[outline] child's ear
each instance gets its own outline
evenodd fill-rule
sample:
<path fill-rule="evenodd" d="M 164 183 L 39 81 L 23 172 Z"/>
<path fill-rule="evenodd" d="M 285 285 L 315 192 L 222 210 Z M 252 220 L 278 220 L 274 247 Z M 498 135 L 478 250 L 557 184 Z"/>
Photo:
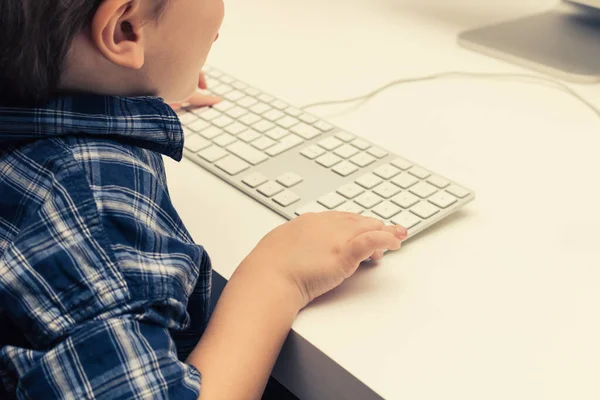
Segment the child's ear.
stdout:
<path fill-rule="evenodd" d="M 139 70 L 144 64 L 144 44 L 143 25 L 145 16 L 142 9 L 140 0 L 103 0 L 91 21 L 91 39 L 101 53 L 110 61 L 120 66 Z"/>

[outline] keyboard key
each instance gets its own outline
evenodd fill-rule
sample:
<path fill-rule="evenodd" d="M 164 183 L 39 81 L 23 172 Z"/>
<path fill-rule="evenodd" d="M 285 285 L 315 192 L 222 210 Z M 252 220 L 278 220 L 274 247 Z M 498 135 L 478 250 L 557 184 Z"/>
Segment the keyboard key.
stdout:
<path fill-rule="evenodd" d="M 323 196 L 322 197 L 318 199 L 318 203 L 324 206 L 329 209 L 334 209 L 345 202 L 345 198 L 336 193 L 330 193 L 330 194 Z"/>
<path fill-rule="evenodd" d="M 237 104 L 245 108 L 249 108 L 258 103 L 258 102 L 255 98 L 248 96 L 246 96 L 237 101 Z"/>
<path fill-rule="evenodd" d="M 418 182 L 419 180 L 413 176 L 406 173 L 401 173 L 401 174 L 393 178 L 391 182 L 395 184 L 404 189 L 408 189 L 409 188 Z"/>
<path fill-rule="evenodd" d="M 227 116 L 224 115 L 222 116 L 212 120 L 212 124 L 221 128 L 223 128 L 228 125 L 234 122 L 235 121 L 231 118 Z"/>
<path fill-rule="evenodd" d="M 254 112 L 256 114 L 262 114 L 272 110 L 272 107 L 264 103 L 258 102 L 260 103 L 255 104 L 254 106 L 250 107 L 250 111 Z"/>
<path fill-rule="evenodd" d="M 333 129 L 334 127 L 330 124 L 324 121 L 316 121 L 318 122 L 314 123 L 314 127 L 315 127 L 323 132 L 327 132 Z"/>
<path fill-rule="evenodd" d="M 294 135 L 295 134 L 290 134 L 281 139 L 279 143 L 274 146 L 270 147 L 266 152 L 271 156 L 275 156 L 283 152 L 293 148 L 300 144 L 304 142 L 304 140 L 298 136 Z"/>
<path fill-rule="evenodd" d="M 437 176 L 433 176 L 426 180 L 427 181 L 440 189 L 443 189 L 447 187 L 450 183 L 450 182 L 445 179 L 442 178 Z"/>
<path fill-rule="evenodd" d="M 248 95 L 254 97 L 260 94 L 260 92 L 258 89 L 251 87 L 247 87 L 249 88 L 244 89 L 244 92 Z"/>
<path fill-rule="evenodd" d="M 291 116 L 284 116 L 284 117 L 276 121 L 277 124 L 284 128 L 288 129 L 294 126 L 300 122 L 299 120 Z"/>
<path fill-rule="evenodd" d="M 210 77 L 214 78 L 218 78 L 224 74 L 220 71 L 214 68 L 208 66 L 204 66 L 205 71 L 208 73 L 210 73 Z"/>
<path fill-rule="evenodd" d="M 194 135 L 195 133 L 195 132 L 188 128 L 184 126 L 181 128 L 183 129 L 184 137 L 186 137 L 186 138 L 191 135 Z"/>
<path fill-rule="evenodd" d="M 289 115 L 293 116 L 294 117 L 298 117 L 303 114 L 303 111 L 297 108 L 293 107 L 289 107 L 285 109 L 285 112 Z"/>
<path fill-rule="evenodd" d="M 367 209 L 371 208 L 382 202 L 383 200 L 382 198 L 375 194 L 370 192 L 367 192 L 362 194 L 355 199 L 355 202 L 361 206 Z"/>
<path fill-rule="evenodd" d="M 270 111 L 263 113 L 263 117 L 268 120 L 272 122 L 274 122 L 281 118 L 285 116 L 285 115 L 282 111 L 274 109 L 270 110 Z"/>
<path fill-rule="evenodd" d="M 235 88 L 235 89 L 242 90 L 246 89 L 248 86 L 246 83 L 238 81 L 231 83 L 231 86 Z"/>
<path fill-rule="evenodd" d="M 267 197 L 271 197 L 283 191 L 284 187 L 277 183 L 272 181 L 269 181 L 265 183 L 258 187 L 257 191 Z"/>
<path fill-rule="evenodd" d="M 395 167 L 390 164 L 386 164 L 379 167 L 373 171 L 374 174 L 382 178 L 387 180 L 392 178 L 397 175 L 401 172 L 401 170 Z"/>
<path fill-rule="evenodd" d="M 198 108 L 193 110 L 192 112 L 201 118 L 206 121 L 210 121 L 223 115 L 222 113 L 212 108 L 204 107 L 200 108 Z"/>
<path fill-rule="evenodd" d="M 223 129 L 228 133 L 236 136 L 242 132 L 243 132 L 248 129 L 246 126 L 238 122 L 234 122 L 234 123 L 227 126 Z"/>
<path fill-rule="evenodd" d="M 388 199 L 397 194 L 402 190 L 399 187 L 388 182 L 384 182 L 378 186 L 374 189 L 373 188 L 373 192 L 386 199 Z"/>
<path fill-rule="evenodd" d="M 192 130 L 193 131 L 198 132 L 211 126 L 209 123 L 203 120 L 198 120 L 188 125 L 188 128 Z"/>
<path fill-rule="evenodd" d="M 348 144 L 343 144 L 342 146 L 337 148 L 334 152 L 337 155 L 345 159 L 347 159 L 353 156 L 359 152 L 359 150 L 352 146 Z"/>
<path fill-rule="evenodd" d="M 420 200 L 418 197 L 408 192 L 403 192 L 391 198 L 391 201 L 396 204 L 406 209 L 411 207 L 419 202 Z"/>
<path fill-rule="evenodd" d="M 266 132 L 267 136 L 274 140 L 279 140 L 285 136 L 289 134 L 289 131 L 280 127 L 275 127 Z"/>
<path fill-rule="evenodd" d="M 314 137 L 319 136 L 321 132 L 317 129 L 309 125 L 303 123 L 299 123 L 299 124 L 294 125 L 290 130 L 294 133 L 302 137 L 307 140 L 313 139 Z"/>
<path fill-rule="evenodd" d="M 424 179 L 430 176 L 431 174 L 430 172 L 425 170 L 425 169 L 418 167 L 414 167 L 407 171 L 411 174 L 421 179 Z"/>
<path fill-rule="evenodd" d="M 372 147 L 368 149 L 368 153 L 380 159 L 388 155 L 388 152 L 376 147 Z"/>
<path fill-rule="evenodd" d="M 271 129 L 275 126 L 272 122 L 265 120 L 261 120 L 256 123 L 252 125 L 252 128 L 257 131 L 263 133 Z"/>
<path fill-rule="evenodd" d="M 469 191 L 463 188 L 456 185 L 451 185 L 450 187 L 446 189 L 448 192 L 462 199 L 463 198 L 467 197 L 470 193 Z"/>
<path fill-rule="evenodd" d="M 238 138 L 242 140 L 247 143 L 251 142 L 255 140 L 261 136 L 259 133 L 251 129 L 248 129 L 239 135 Z"/>
<path fill-rule="evenodd" d="M 223 96 L 229 92 L 233 91 L 234 90 L 233 87 L 230 86 L 226 84 L 221 84 L 210 89 L 210 91 L 219 96 Z"/>
<path fill-rule="evenodd" d="M 348 199 L 353 199 L 364 192 L 365 190 L 360 186 L 353 183 L 349 183 L 341 187 L 337 190 L 338 193 L 342 195 Z"/>
<path fill-rule="evenodd" d="M 288 188 L 292 187 L 302 182 L 303 178 L 297 174 L 290 172 L 289 172 L 282 175 L 277 178 L 277 182 Z"/>
<path fill-rule="evenodd" d="M 235 102 L 245 97 L 245 93 L 241 92 L 243 91 L 235 90 L 231 90 L 233 91 L 230 91 L 224 95 L 224 98 L 230 101 Z"/>
<path fill-rule="evenodd" d="M 369 173 L 362 176 L 356 180 L 356 184 L 357 183 L 361 186 L 367 189 L 371 189 L 380 184 L 383 180 L 380 178 L 370 173 Z"/>
<path fill-rule="evenodd" d="M 230 134 L 224 133 L 213 140 L 214 143 L 222 147 L 224 147 L 236 141 L 236 138 Z"/>
<path fill-rule="evenodd" d="M 284 207 L 287 207 L 299 201 L 300 197 L 296 194 L 293 192 L 288 190 L 284 190 L 284 191 L 276 195 L 273 199 L 276 203 Z"/>
<path fill-rule="evenodd" d="M 299 116 L 299 119 L 304 122 L 308 124 L 313 124 L 318 121 L 318 119 L 310 114 L 304 113 Z"/>
<path fill-rule="evenodd" d="M 220 135 L 223 134 L 223 130 L 218 128 L 214 126 L 209 126 L 209 127 L 201 131 L 200 132 L 201 135 L 207 139 L 211 140 Z"/>
<path fill-rule="evenodd" d="M 186 125 L 191 123 L 197 120 L 198 118 L 195 114 L 191 113 L 186 113 L 178 116 L 181 123 L 181 124 Z"/>
<path fill-rule="evenodd" d="M 246 125 L 250 126 L 256 123 L 261 120 L 261 117 L 253 113 L 248 113 L 238 120 Z"/>
<path fill-rule="evenodd" d="M 253 165 L 259 164 L 269 158 L 261 151 L 255 149 L 249 145 L 245 143 L 238 141 L 228 146 L 227 150 Z"/>
<path fill-rule="evenodd" d="M 343 144 L 343 142 L 338 139 L 334 137 L 329 137 L 327 138 L 322 140 L 318 142 L 318 145 L 324 148 L 325 149 L 330 151 L 335 149 Z"/>
<path fill-rule="evenodd" d="M 193 134 L 185 138 L 184 143 L 186 149 L 195 153 L 211 145 L 211 142 L 195 134 Z"/>
<path fill-rule="evenodd" d="M 353 156 L 350 160 L 351 162 L 357 165 L 362 168 L 363 168 L 371 164 L 376 161 L 376 158 L 366 153 L 360 153 Z"/>
<path fill-rule="evenodd" d="M 459 200 L 455 197 L 449 193 L 445 192 L 439 192 L 429 198 L 429 201 L 435 205 L 441 208 L 446 208 L 455 203 Z"/>
<path fill-rule="evenodd" d="M 225 75 L 223 75 L 219 78 L 221 82 L 228 84 L 233 83 L 235 81 L 232 77 Z"/>
<path fill-rule="evenodd" d="M 316 162 L 327 168 L 329 168 L 340 162 L 342 159 L 339 157 L 331 153 L 327 153 L 323 155 L 316 159 Z"/>
<path fill-rule="evenodd" d="M 280 100 L 276 99 L 270 103 L 271 106 L 279 110 L 283 110 L 290 106 L 284 102 Z"/>
<path fill-rule="evenodd" d="M 229 110 L 234 107 L 235 107 L 235 104 L 227 100 L 222 100 L 222 101 L 211 107 L 214 107 L 212 108 L 219 110 L 217 111 L 225 112 Z"/>
<path fill-rule="evenodd" d="M 265 93 L 264 93 L 260 95 L 259 94 L 258 99 L 266 103 L 269 103 L 275 99 L 274 97 Z"/>
<path fill-rule="evenodd" d="M 411 212 L 424 219 L 430 218 L 432 216 L 436 214 L 440 211 L 437 207 L 425 201 L 421 201 L 421 202 L 417 204 L 410 209 Z"/>
<path fill-rule="evenodd" d="M 372 212 L 381 217 L 385 219 L 390 219 L 401 211 L 401 208 L 394 204 L 388 201 L 384 201 L 372 209 Z"/>
<path fill-rule="evenodd" d="M 398 168 L 403 169 L 401 170 L 406 170 L 412 167 L 414 165 L 413 164 L 406 160 L 401 158 L 398 158 L 391 162 L 391 164 Z"/>
<path fill-rule="evenodd" d="M 434 186 L 428 183 L 424 182 L 419 182 L 419 183 L 410 188 L 410 192 L 424 199 L 430 196 L 436 192 L 437 192 L 437 188 Z"/>
<path fill-rule="evenodd" d="M 417 225 L 421 222 L 421 219 L 411 213 L 407 211 L 403 211 L 392 219 L 392 224 L 399 225 L 407 229 L 410 229 Z"/>
<path fill-rule="evenodd" d="M 353 202 L 346 202 L 336 208 L 336 211 L 343 212 L 347 212 L 357 214 L 362 214 L 364 211 L 364 209 L 355 203 Z"/>
<path fill-rule="evenodd" d="M 249 112 L 245 109 L 241 107 L 237 106 L 234 107 L 226 111 L 225 110 L 225 114 L 232 118 L 236 119 L 248 113 Z"/>
<path fill-rule="evenodd" d="M 235 175 L 249 168 L 250 166 L 249 164 L 235 156 L 230 155 L 220 160 L 215 164 L 216 166 L 230 175 Z"/>
<path fill-rule="evenodd" d="M 258 149 L 263 151 L 272 146 L 276 144 L 276 142 L 269 138 L 264 136 L 263 136 L 252 142 L 252 146 L 256 147 Z"/>
<path fill-rule="evenodd" d="M 211 146 L 197 153 L 199 156 L 209 162 L 214 162 L 228 155 L 227 151 L 226 151 L 219 147 L 215 145 L 211 145 Z"/>
<path fill-rule="evenodd" d="M 264 183 L 268 181 L 268 178 L 263 175 L 259 173 L 253 173 L 243 178 L 242 182 L 252 188 L 255 188 Z"/>
<path fill-rule="evenodd" d="M 207 87 L 210 88 L 217 86 L 220 84 L 220 81 L 214 78 L 208 77 L 207 76 L 206 81 Z"/>
<path fill-rule="evenodd" d="M 347 161 L 343 161 L 334 166 L 332 170 L 341 176 L 344 177 L 348 176 L 357 171 L 358 171 L 358 167 L 355 165 Z"/>
<path fill-rule="evenodd" d="M 350 134 L 346 132 L 340 132 L 335 135 L 335 136 L 339 139 L 346 143 L 351 141 L 351 140 L 355 139 L 355 136 Z"/>
<path fill-rule="evenodd" d="M 351 143 L 354 147 L 356 147 L 361 150 L 366 150 L 370 148 L 371 146 L 369 143 L 361 139 L 357 138 L 358 139 L 354 139 Z"/>
<path fill-rule="evenodd" d="M 314 159 L 324 154 L 325 150 L 318 146 L 314 145 L 308 147 L 301 151 L 301 154 L 309 159 L 313 160 Z"/>
<path fill-rule="evenodd" d="M 309 213 L 316 213 L 328 211 L 328 209 L 319 204 L 315 202 L 312 202 L 298 209 L 295 213 L 297 215 L 303 215 Z"/>

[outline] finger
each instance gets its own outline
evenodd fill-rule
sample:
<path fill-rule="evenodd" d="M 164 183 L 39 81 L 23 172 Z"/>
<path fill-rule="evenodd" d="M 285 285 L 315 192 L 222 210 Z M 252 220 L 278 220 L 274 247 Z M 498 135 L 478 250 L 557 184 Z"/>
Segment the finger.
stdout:
<path fill-rule="evenodd" d="M 378 261 L 382 259 L 383 259 L 384 255 L 384 251 L 382 250 L 378 250 L 374 252 L 369 258 L 374 261 Z"/>
<path fill-rule="evenodd" d="M 212 106 L 218 104 L 221 100 L 221 98 L 217 96 L 204 94 L 199 92 L 195 92 L 187 101 L 191 106 L 195 107 L 199 107 Z"/>
<path fill-rule="evenodd" d="M 382 230 L 390 233 L 396 236 L 398 239 L 403 240 L 407 238 L 408 234 L 407 230 L 403 227 L 398 225 L 387 225 L 389 226 L 385 226 Z"/>
<path fill-rule="evenodd" d="M 199 78 L 198 85 L 199 88 L 205 90 L 208 88 L 206 80 L 206 76 L 205 76 L 204 72 L 200 72 Z"/>
<path fill-rule="evenodd" d="M 181 108 L 183 104 L 184 103 L 171 103 L 170 106 L 173 110 L 177 110 Z"/>
<path fill-rule="evenodd" d="M 352 265 L 357 264 L 365 260 L 375 253 L 378 250 L 398 250 L 401 246 L 401 241 L 397 237 L 390 233 L 385 231 L 370 231 L 357 236 L 356 238 L 349 242 L 345 249 L 346 253 L 345 256 L 347 261 Z"/>

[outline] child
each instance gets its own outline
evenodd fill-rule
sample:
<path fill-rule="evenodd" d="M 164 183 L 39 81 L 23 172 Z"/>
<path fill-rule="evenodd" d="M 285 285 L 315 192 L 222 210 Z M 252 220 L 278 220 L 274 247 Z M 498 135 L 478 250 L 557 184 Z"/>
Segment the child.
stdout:
<path fill-rule="evenodd" d="M 304 215 L 271 231 L 240 265 L 226 287 L 210 320 L 207 316 L 211 271 L 208 255 L 194 243 L 170 202 L 161 155 L 181 159 L 183 136 L 176 114 L 165 102 L 185 101 L 197 88 L 199 74 L 223 19 L 223 0 L 1 0 L 0 9 L 0 398 L 34 399 L 259 399 L 283 342 L 297 313 L 314 299 L 344 282 L 366 258 L 380 259 L 386 249 L 397 250 L 407 231 L 356 215 L 332 212 Z M 190 335 L 195 348 L 189 350 Z"/>

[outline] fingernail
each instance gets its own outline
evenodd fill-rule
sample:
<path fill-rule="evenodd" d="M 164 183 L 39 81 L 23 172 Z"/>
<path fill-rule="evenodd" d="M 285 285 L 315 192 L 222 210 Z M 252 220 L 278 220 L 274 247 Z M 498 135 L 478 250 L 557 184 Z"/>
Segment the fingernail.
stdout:
<path fill-rule="evenodd" d="M 408 234 L 407 230 L 403 227 L 401 226 L 397 226 L 396 229 L 397 232 L 400 237 L 406 237 Z"/>

